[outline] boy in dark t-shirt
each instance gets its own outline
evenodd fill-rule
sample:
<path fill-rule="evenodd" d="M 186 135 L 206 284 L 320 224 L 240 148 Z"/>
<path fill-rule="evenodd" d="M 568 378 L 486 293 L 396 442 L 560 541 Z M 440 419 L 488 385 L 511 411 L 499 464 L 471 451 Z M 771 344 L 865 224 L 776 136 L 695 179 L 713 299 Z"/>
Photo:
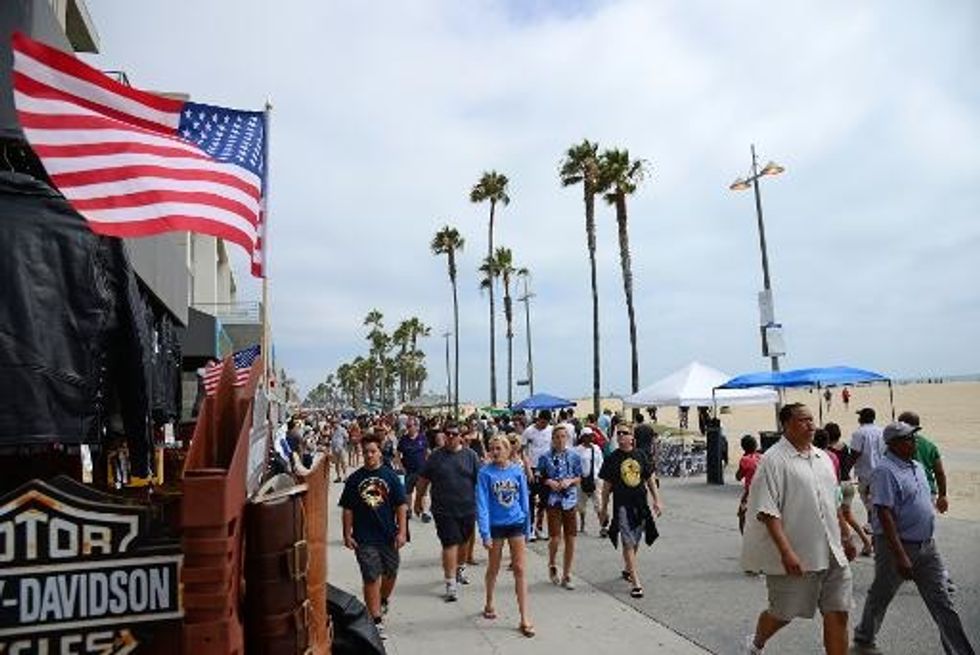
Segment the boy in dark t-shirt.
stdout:
<path fill-rule="evenodd" d="M 371 434 L 363 437 L 361 443 L 364 465 L 348 477 L 338 505 L 343 508 L 342 520 L 344 546 L 354 551 L 362 574 L 364 602 L 383 636 L 382 618 L 395 585 L 400 561 L 399 550 L 407 540 L 407 508 L 404 488 L 397 475 L 390 467 L 383 466 L 379 435 Z"/>
<path fill-rule="evenodd" d="M 633 598 L 642 598 L 644 593 L 636 568 L 636 554 L 645 532 L 649 544 L 655 536 L 654 516 L 659 516 L 662 510 L 662 503 L 650 457 L 636 449 L 632 428 L 627 424 L 621 423 L 616 426 L 616 440 L 619 447 L 605 459 L 598 475 L 603 481 L 601 500 L 600 520 L 605 523 L 609 517 L 608 510 L 609 496 L 613 497 L 613 513 L 610 528 L 610 538 L 621 540 L 624 565 L 622 575 L 632 586 L 630 594 Z M 647 497 L 648 493 L 653 497 L 652 510 Z"/>

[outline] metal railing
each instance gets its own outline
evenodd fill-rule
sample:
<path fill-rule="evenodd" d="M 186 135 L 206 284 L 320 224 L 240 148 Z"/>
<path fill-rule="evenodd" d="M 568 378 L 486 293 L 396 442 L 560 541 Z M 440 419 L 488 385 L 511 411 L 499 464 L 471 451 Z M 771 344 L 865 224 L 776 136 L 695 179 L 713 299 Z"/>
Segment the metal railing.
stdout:
<path fill-rule="evenodd" d="M 249 302 L 221 303 L 194 303 L 194 308 L 213 316 L 223 323 L 232 325 L 236 324 L 257 325 L 261 323 L 262 314 L 260 301 L 251 301 Z"/>

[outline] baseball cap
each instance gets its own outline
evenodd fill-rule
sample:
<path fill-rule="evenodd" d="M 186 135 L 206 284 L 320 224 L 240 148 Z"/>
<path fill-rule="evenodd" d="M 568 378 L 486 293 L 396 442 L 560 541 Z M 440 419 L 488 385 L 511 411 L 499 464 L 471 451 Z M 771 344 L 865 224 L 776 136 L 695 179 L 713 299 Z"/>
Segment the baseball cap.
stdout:
<path fill-rule="evenodd" d="M 920 427 L 915 427 L 903 422 L 893 422 L 885 427 L 883 431 L 883 439 L 886 444 L 898 439 L 909 438 L 919 431 Z"/>
<path fill-rule="evenodd" d="M 876 414 L 874 409 L 870 407 L 864 407 L 857 412 L 858 417 L 862 421 L 868 422 L 872 422 L 876 419 Z"/>
<path fill-rule="evenodd" d="M 581 431 L 580 436 L 589 435 L 593 435 L 594 431 L 589 427 L 583 427 Z"/>

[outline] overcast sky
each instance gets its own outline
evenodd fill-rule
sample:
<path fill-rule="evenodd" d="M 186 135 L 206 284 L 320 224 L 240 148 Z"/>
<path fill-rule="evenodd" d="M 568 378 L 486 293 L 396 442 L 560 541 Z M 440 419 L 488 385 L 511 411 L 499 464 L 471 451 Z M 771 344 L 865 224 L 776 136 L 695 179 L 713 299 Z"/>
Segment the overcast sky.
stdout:
<path fill-rule="evenodd" d="M 561 189 L 556 172 L 564 149 L 586 137 L 648 161 L 651 174 L 628 204 L 642 385 L 696 359 L 735 374 L 768 368 L 760 352 L 756 294 L 763 286 L 753 196 L 727 187 L 750 168 L 749 146 L 786 167 L 785 174 L 761 181 L 776 317 L 785 327 L 786 367 L 845 363 L 897 375 L 980 373 L 980 6 L 973 0 L 940 2 L 715 2 L 707 0 L 362 2 L 158 1 L 88 0 L 103 45 L 96 66 L 126 70 L 134 87 L 188 92 L 198 101 L 256 110 L 272 98 L 270 262 L 273 329 L 278 358 L 304 390 L 367 348 L 361 321 L 372 307 L 382 311 L 389 329 L 413 314 L 434 329 L 425 341 L 432 389 L 445 389 L 442 331 L 451 326 L 451 296 L 445 260 L 429 254 L 430 237 L 445 223 L 457 227 L 467 241 L 460 263 L 461 398 L 477 401 L 488 399 L 488 307 L 477 287 L 476 266 L 486 250 L 488 206 L 470 204 L 467 193 L 485 169 L 508 175 L 512 202 L 498 213 L 495 244 L 508 246 L 533 275 L 532 324 L 536 390 L 581 397 L 591 390 L 591 308 L 581 189 Z M 629 343 L 613 210 L 602 203 L 597 210 L 603 392 L 625 392 L 629 385 Z M 248 275 L 245 257 L 233 245 L 241 298 L 258 299 L 259 287 Z M 506 345 L 499 302 L 498 385 L 505 400 Z M 515 371 L 524 372 L 523 310 L 515 327 Z"/>

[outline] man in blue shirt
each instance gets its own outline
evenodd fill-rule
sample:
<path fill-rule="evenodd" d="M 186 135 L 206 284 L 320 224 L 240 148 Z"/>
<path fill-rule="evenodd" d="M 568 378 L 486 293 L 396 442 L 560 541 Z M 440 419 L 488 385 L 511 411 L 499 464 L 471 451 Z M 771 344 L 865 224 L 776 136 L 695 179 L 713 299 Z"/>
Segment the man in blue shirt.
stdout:
<path fill-rule="evenodd" d="M 581 480 L 582 470 L 580 458 L 576 453 L 567 447 L 566 429 L 563 424 L 553 427 L 551 439 L 552 448 L 538 459 L 537 469 L 542 472 L 544 485 L 547 491 L 546 507 L 549 538 L 549 577 L 554 584 L 560 584 L 566 589 L 571 590 L 575 588 L 570 576 L 577 530 L 577 486 Z M 564 538 L 562 575 L 559 579 L 556 562 L 558 550 Z"/>
<path fill-rule="evenodd" d="M 420 433 L 418 419 L 413 416 L 409 416 L 405 419 L 406 431 L 399 439 L 396 451 L 396 467 L 405 473 L 405 488 L 407 507 L 414 508 L 413 496 L 418 476 L 424 465 L 429 453 L 428 446 L 428 441 L 425 435 Z M 426 523 L 431 519 L 428 513 L 423 512 L 420 518 Z M 411 519 L 411 509 L 407 515 Z"/>
<path fill-rule="evenodd" d="M 916 449 L 916 433 L 919 428 L 900 422 L 889 424 L 883 431 L 886 453 L 872 473 L 870 483 L 870 497 L 874 510 L 872 519 L 875 547 L 875 576 L 867 596 L 861 621 L 854 632 L 854 651 L 858 653 L 880 653 L 873 643 L 889 604 L 905 579 L 914 581 L 923 600 L 939 629 L 943 649 L 946 654 L 973 655 L 974 651 L 968 640 L 945 584 L 944 566 L 933 539 L 935 515 L 928 483 L 922 465 L 913 459 Z"/>

